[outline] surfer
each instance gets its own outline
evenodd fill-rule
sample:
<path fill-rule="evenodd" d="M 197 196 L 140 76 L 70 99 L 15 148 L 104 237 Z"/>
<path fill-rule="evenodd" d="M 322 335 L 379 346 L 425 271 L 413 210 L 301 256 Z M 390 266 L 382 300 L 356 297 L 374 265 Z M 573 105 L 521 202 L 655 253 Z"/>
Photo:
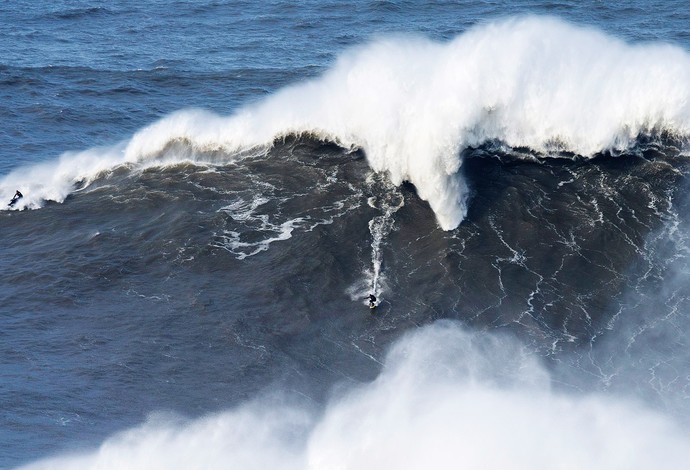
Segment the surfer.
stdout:
<path fill-rule="evenodd" d="M 8 205 L 10 207 L 12 207 L 17 201 L 23 197 L 23 194 L 18 190 L 16 190 L 16 192 L 14 196 L 12 198 Z"/>
<path fill-rule="evenodd" d="M 377 299 L 374 295 L 373 293 L 369 295 L 369 307 L 370 309 L 374 309 L 376 306 Z"/>

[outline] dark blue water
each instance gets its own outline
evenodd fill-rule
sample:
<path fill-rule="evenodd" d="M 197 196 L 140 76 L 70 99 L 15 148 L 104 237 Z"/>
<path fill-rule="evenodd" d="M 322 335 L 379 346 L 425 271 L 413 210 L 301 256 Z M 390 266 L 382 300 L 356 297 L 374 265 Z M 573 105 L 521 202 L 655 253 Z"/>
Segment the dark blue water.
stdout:
<path fill-rule="evenodd" d="M 26 193 L 17 210 L 0 212 L 0 410 L 0 467 L 9 468 L 65 454 L 50 467 L 201 468 L 325 468 L 501 466 L 674 467 L 687 458 L 688 386 L 688 162 L 690 11 L 683 2 L 401 2 L 95 2 L 13 2 L 0 4 L 0 196 L 9 199 L 17 187 Z M 460 225 L 443 222 L 459 203 L 467 210 Z M 379 297 L 377 309 L 368 310 L 365 299 L 371 291 Z M 503 52 L 524 40 L 526 55 Z"/>

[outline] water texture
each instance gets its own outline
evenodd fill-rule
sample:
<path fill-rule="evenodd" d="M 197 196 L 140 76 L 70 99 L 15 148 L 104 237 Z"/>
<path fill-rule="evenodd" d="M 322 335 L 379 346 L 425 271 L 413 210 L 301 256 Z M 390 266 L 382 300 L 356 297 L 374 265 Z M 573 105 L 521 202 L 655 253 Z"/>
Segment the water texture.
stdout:
<path fill-rule="evenodd" d="M 0 200 L 20 190 L 25 197 L 0 212 L 0 407 L 0 468 L 428 468 L 489 467 L 678 468 L 688 461 L 690 375 L 688 141 L 690 134 L 690 43 L 687 8 L 680 2 L 433 2 L 201 2 L 9 2 L 0 8 Z M 379 300 L 375 310 L 367 307 L 370 292 Z"/>

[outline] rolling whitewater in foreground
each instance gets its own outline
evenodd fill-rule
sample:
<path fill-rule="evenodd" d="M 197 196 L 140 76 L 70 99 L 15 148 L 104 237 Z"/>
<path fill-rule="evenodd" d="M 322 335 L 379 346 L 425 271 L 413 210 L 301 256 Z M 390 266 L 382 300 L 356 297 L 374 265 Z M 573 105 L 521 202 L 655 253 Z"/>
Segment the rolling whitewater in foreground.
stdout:
<path fill-rule="evenodd" d="M 0 468 L 20 468 L 679 468 L 690 458 L 690 198 L 690 44 L 682 5 L 509 2 L 470 6 L 435 4 L 420 10 L 406 2 L 251 4 L 200 1 L 173 8 L 162 1 L 139 7 L 83 1 L 76 6 L 0 6 L 2 37 L 10 38 L 9 24 L 27 25 L 0 54 L 0 91 L 6 116 L 0 128 L 0 197 L 24 196 L 0 210 L 0 224 L 5 241 L 0 251 L 0 405 Z M 367 306 L 370 293 L 378 298 L 375 310 Z"/>

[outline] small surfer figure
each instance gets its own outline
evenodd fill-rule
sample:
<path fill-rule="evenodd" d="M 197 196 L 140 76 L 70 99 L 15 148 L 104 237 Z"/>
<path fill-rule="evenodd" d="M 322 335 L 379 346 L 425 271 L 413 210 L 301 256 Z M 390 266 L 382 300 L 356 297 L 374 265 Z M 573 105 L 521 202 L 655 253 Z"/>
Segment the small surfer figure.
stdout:
<path fill-rule="evenodd" d="M 369 295 L 369 307 L 370 309 L 374 309 L 376 306 L 377 298 L 372 294 Z"/>
<path fill-rule="evenodd" d="M 11 200 L 8 205 L 10 207 L 14 206 L 14 205 L 17 201 L 23 197 L 23 195 L 18 189 L 15 194 Z"/>

